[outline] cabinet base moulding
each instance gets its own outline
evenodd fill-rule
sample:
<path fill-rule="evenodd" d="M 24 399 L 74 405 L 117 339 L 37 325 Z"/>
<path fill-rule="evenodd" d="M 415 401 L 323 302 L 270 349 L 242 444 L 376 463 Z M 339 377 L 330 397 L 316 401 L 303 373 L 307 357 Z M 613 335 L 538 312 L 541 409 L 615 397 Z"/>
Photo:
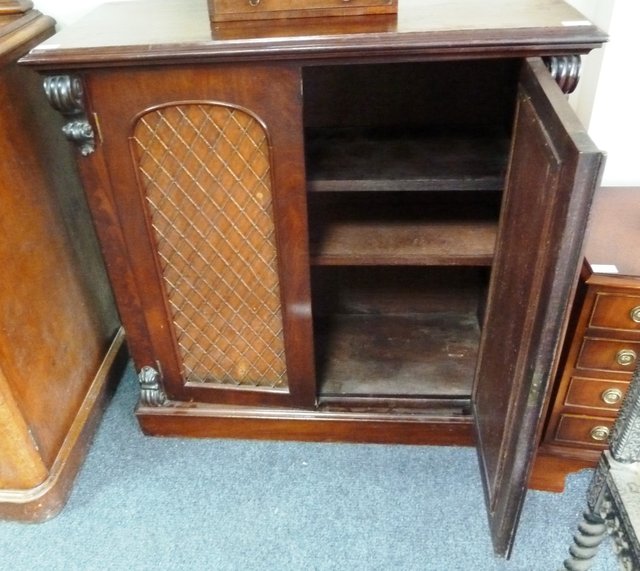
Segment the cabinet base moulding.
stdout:
<path fill-rule="evenodd" d="M 185 408 L 139 406 L 136 412 L 139 423 L 145 434 L 155 436 L 168 436 L 300 441 L 432 445 L 454 445 L 471 446 L 473 442 L 471 417 L 461 417 L 453 421 L 449 418 L 436 417 L 432 415 L 347 412 L 303 411 L 283 411 L 208 405 L 183 405 Z"/>
<path fill-rule="evenodd" d="M 116 334 L 97 371 L 61 448 L 49 471 L 46 479 L 38 485 L 29 489 L 0 489 L 0 519 L 15 520 L 27 522 L 41 522 L 53 518 L 62 510 L 70 494 L 75 479 L 81 467 L 100 420 L 127 362 L 128 354 L 126 348 L 124 332 L 121 328 Z"/>

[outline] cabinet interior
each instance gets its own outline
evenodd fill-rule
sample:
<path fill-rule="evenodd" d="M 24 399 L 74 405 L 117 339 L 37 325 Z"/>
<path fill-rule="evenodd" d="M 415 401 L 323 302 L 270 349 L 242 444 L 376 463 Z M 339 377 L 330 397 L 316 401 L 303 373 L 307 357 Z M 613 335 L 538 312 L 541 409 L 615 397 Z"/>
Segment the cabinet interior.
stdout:
<path fill-rule="evenodd" d="M 304 120 L 316 368 L 320 404 L 347 405 L 361 402 L 371 405 L 449 409 L 464 413 L 468 408 L 480 337 L 483 312 L 495 246 L 501 198 L 507 168 L 519 60 L 472 60 L 459 62 L 428 62 L 318 66 L 303 68 Z"/>

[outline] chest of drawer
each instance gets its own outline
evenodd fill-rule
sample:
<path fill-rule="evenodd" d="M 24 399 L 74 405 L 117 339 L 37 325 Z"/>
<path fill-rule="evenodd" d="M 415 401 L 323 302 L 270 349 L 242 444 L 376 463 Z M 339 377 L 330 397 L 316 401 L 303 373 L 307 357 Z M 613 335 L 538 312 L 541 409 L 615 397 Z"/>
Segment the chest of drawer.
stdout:
<path fill-rule="evenodd" d="M 625 295 L 602 292 L 597 294 L 588 326 L 590 327 L 640 332 L 640 296 L 632 295 Z"/>
<path fill-rule="evenodd" d="M 580 369 L 588 369 L 605 371 L 622 372 L 631 374 L 637 362 L 638 355 L 640 352 L 640 342 L 636 341 L 613 340 L 597 338 L 585 337 L 583 341 L 581 349 L 577 359 L 576 367 Z"/>
<path fill-rule="evenodd" d="M 619 410 L 628 386 L 628 382 L 620 381 L 574 377 L 570 381 L 568 389 L 565 398 L 564 405 L 570 407 L 583 407 L 591 409 L 607 410 L 615 412 Z"/>

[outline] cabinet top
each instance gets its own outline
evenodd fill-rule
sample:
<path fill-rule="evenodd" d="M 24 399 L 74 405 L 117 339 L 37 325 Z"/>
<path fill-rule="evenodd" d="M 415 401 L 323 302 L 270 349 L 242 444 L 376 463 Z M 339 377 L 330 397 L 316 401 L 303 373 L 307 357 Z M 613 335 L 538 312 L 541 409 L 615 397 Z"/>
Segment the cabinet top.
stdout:
<path fill-rule="evenodd" d="M 547 55 L 569 53 L 585 53 L 606 41 L 606 35 L 574 9 L 560 0 L 399 0 L 398 15 L 312 18 L 244 22 L 210 23 L 207 0 L 134 0 L 103 4 L 77 23 L 67 28 L 35 49 L 24 61 L 42 67 L 62 64 L 69 67 L 160 62 L 179 60 L 212 60 L 217 61 L 250 60 L 412 57 L 450 57 L 452 53 L 459 57 Z"/>
<path fill-rule="evenodd" d="M 596 194 L 591 212 L 591 216 L 585 250 L 586 259 L 593 273 L 597 275 L 607 275 L 628 276 L 640 278 L 640 257 L 637 245 L 640 240 L 640 188 L 635 187 L 601 188 Z"/>

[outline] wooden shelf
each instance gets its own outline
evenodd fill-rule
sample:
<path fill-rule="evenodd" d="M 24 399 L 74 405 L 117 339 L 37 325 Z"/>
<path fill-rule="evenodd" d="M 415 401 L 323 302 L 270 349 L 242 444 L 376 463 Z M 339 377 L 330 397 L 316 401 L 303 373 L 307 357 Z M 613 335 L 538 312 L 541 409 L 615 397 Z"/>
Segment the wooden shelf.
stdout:
<path fill-rule="evenodd" d="M 395 129 L 343 129 L 318 129 L 307 133 L 306 142 L 308 190 L 312 192 L 333 191 L 415 191 L 434 190 L 438 191 L 501 190 L 504 185 L 508 152 L 508 138 L 494 133 L 475 133 L 449 134 L 437 132 L 399 130 Z"/>
<path fill-rule="evenodd" d="M 457 222 L 443 221 L 430 221 L 410 223 L 391 223 L 335 221 L 326 224 L 319 239 L 311 245 L 311 263 L 315 265 L 448 265 L 489 266 L 492 262 L 495 244 L 497 224 L 491 221 L 461 221 Z"/>
<path fill-rule="evenodd" d="M 316 335 L 318 339 L 318 377 L 321 381 L 320 392 L 321 397 L 352 396 L 384 396 L 453 399 L 468 399 L 471 391 L 480 335 L 476 314 L 472 313 L 442 312 L 430 314 L 398 315 L 332 315 L 317 326 Z"/>
<path fill-rule="evenodd" d="M 492 264 L 497 232 L 498 206 L 495 198 L 482 202 L 468 200 L 456 192 L 456 200 L 440 200 L 443 194 L 421 197 L 392 194 L 369 196 L 351 193 L 349 197 L 338 195 L 331 200 L 310 200 L 310 239 L 311 263 L 315 265 L 453 265 L 488 266 Z"/>

